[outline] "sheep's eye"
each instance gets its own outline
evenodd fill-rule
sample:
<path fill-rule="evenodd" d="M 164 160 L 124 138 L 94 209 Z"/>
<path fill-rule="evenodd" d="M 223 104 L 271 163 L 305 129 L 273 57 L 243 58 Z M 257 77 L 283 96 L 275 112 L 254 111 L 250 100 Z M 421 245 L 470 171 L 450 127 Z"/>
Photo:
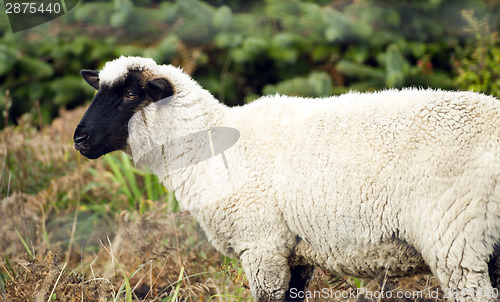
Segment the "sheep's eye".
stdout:
<path fill-rule="evenodd" d="M 137 94 L 130 90 L 128 90 L 126 94 L 127 98 L 132 99 L 132 100 L 137 98 L 138 96 Z"/>

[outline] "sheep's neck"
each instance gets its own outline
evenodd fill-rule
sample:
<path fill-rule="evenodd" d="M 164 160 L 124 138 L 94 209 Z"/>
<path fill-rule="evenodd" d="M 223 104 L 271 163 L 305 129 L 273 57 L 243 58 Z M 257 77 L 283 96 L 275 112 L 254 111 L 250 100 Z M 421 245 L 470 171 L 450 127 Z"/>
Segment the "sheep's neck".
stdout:
<path fill-rule="evenodd" d="M 146 122 L 144 124 L 145 130 L 138 128 L 136 132 L 143 131 L 150 135 L 149 139 L 142 139 L 138 142 L 141 148 L 149 149 L 139 161 L 149 166 L 168 190 L 173 190 L 183 209 L 190 209 L 192 200 L 200 200 L 200 180 L 203 176 L 210 157 L 210 142 L 207 134 L 211 128 L 219 126 L 227 108 L 212 97 L 212 98 L 197 99 L 183 105 L 171 104 L 169 108 L 157 108 L 150 112 L 140 113 Z M 149 120 L 148 116 L 155 116 Z M 167 109 L 162 111 L 159 109 Z"/>

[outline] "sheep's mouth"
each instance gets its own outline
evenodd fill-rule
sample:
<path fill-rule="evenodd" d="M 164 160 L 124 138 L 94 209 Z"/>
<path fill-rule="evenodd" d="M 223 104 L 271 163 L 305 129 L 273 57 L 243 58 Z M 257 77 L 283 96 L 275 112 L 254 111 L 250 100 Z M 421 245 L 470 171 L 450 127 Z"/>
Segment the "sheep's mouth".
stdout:
<path fill-rule="evenodd" d="M 90 151 L 90 148 L 87 146 L 83 144 L 79 143 L 75 143 L 74 146 L 77 151 L 82 152 L 86 152 Z"/>
<path fill-rule="evenodd" d="M 80 152 L 80 154 L 90 159 L 96 159 L 102 155 L 106 153 L 107 152 L 102 152 L 102 150 L 100 150 L 104 148 L 94 149 L 90 147 L 86 144 L 80 143 L 75 143 L 75 149 Z"/>

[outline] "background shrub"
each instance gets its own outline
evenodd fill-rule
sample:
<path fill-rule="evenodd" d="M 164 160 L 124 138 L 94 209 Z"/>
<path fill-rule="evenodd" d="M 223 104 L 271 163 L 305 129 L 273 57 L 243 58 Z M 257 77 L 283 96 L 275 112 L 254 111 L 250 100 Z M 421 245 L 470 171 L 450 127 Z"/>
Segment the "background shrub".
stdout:
<path fill-rule="evenodd" d="M 30 113 L 38 123 L 50 122 L 62 108 L 72 108 L 90 101 L 93 91 L 79 78 L 80 68 L 100 68 L 104 62 L 122 55 L 137 55 L 151 57 L 158 62 L 180 65 L 227 105 L 240 105 L 251 101 L 263 94 L 284 93 L 293 95 L 322 96 L 353 90 L 366 91 L 391 87 L 416 86 L 450 89 L 472 89 L 498 95 L 500 50 L 498 40 L 500 2 L 493 0 L 427 0 L 419 1 L 383 0 L 335 1 L 271 0 L 264 1 L 222 0 L 201 1 L 196 0 L 163 1 L 143 0 L 116 0 L 112 1 L 82 1 L 72 10 L 61 18 L 29 30 L 13 34 L 6 18 L 0 18 L 0 109 L 4 117 L 1 127 L 16 122 L 22 114 Z"/>

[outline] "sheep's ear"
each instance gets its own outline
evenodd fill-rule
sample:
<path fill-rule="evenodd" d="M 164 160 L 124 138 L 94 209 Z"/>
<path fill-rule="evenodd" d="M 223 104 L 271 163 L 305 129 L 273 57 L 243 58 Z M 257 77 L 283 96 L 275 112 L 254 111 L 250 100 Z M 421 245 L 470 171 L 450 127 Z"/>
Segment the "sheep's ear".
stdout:
<path fill-rule="evenodd" d="M 147 93 L 156 101 L 172 96 L 174 93 L 174 89 L 171 83 L 167 80 L 163 78 L 158 78 L 147 82 Z"/>
<path fill-rule="evenodd" d="M 99 74 L 97 71 L 91 70 L 85 70 L 85 69 L 80 71 L 81 76 L 85 79 L 84 80 L 94 88 L 97 90 L 99 89 Z"/>

